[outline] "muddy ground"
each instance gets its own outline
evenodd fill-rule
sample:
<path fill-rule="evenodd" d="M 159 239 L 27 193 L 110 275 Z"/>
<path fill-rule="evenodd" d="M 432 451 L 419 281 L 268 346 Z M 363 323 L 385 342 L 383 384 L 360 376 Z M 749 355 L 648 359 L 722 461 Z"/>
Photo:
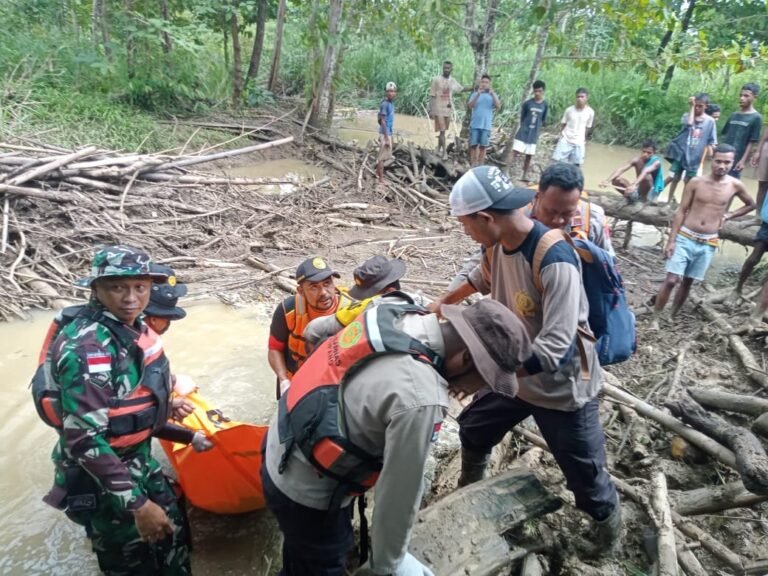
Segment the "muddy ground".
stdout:
<path fill-rule="evenodd" d="M 315 178 L 305 174 L 284 194 L 264 193 L 259 187 L 146 185 L 135 190 L 122 210 L 104 201 L 103 218 L 78 210 L 76 202 L 63 204 L 14 197 L 13 209 L 20 225 L 11 229 L 9 253 L 0 257 L 3 276 L 0 291 L 18 303 L 18 311 L 79 297 L 69 286 L 72 279 L 85 273 L 89 250 L 94 244 L 121 241 L 145 245 L 157 260 L 174 265 L 180 278 L 191 286 L 191 296 L 213 296 L 232 306 L 260 302 L 265 312 L 287 294 L 278 284 L 289 286 L 294 267 L 308 255 L 321 254 L 331 260 L 349 283 L 354 266 L 376 253 L 404 259 L 409 267 L 404 288 L 436 297 L 475 248 L 444 208 L 447 197 L 419 201 L 406 193 L 408 181 L 377 187 L 372 176 L 376 150 L 357 151 L 331 146 L 302 131 L 301 121 L 289 118 L 271 124 L 270 136 L 294 135 L 294 143 L 203 166 L 205 173 L 229 173 L 270 161 L 298 158 L 319 169 Z M 638 352 L 630 361 L 609 368 L 627 390 L 657 406 L 663 407 L 681 346 L 689 344 L 680 373 L 680 390 L 689 385 L 723 387 L 735 392 L 766 395 L 747 375 L 729 347 L 726 336 L 689 303 L 675 321 L 664 320 L 661 331 L 649 331 L 648 303 L 664 273 L 659 247 L 630 247 L 617 253 L 631 303 L 638 314 Z M 650 574 L 652 564 L 645 551 L 645 532 L 654 530 L 643 509 L 624 497 L 626 541 L 619 559 L 598 563 L 586 560 L 579 551 L 577 535 L 586 535 L 589 525 L 585 515 L 577 511 L 552 456 L 511 433 L 494 456 L 495 471 L 523 462 L 566 503 L 561 510 L 508 537 L 517 544 L 551 537 L 556 545 L 542 554 L 550 574 Z M 705 457 L 699 463 L 672 458 L 670 444 L 673 435 L 650 420 L 642 420 L 646 455 L 638 459 L 628 441 L 618 453 L 628 429 L 615 402 L 605 399 L 602 408 L 611 472 L 645 492 L 652 471 L 662 469 L 671 489 L 684 491 L 738 480 L 736 472 Z M 696 517 L 696 523 L 736 553 L 751 561 L 768 557 L 768 504 Z M 449 416 L 430 475 L 434 481 L 427 502 L 453 489 L 458 472 L 456 425 Z M 736 327 L 746 323 L 752 304 L 743 300 L 735 309 L 713 304 Z M 722 275 L 715 284 L 695 288 L 694 296 L 711 300 L 734 283 L 734 278 Z M 149 207 L 154 196 L 206 209 L 205 214 L 184 214 L 166 207 Z M 765 332 L 743 336 L 746 344 L 765 369 Z M 728 569 L 699 546 L 693 551 L 709 573 L 729 573 Z M 16 267 L 16 281 L 25 293 L 17 293 L 7 278 L 23 240 L 17 230 L 24 230 L 21 265 Z M 255 118 L 239 118 L 235 121 L 252 125 L 280 115 L 276 109 Z M 25 265 L 54 291 L 42 290 L 23 274 Z M 441 187 L 430 181 L 430 188 L 447 191 L 451 180 L 444 180 Z M 621 245 L 622 223 L 615 223 L 617 247 Z M 748 425 L 746 418 L 730 414 L 731 422 Z M 508 573 L 517 573 L 520 565 L 513 565 Z"/>

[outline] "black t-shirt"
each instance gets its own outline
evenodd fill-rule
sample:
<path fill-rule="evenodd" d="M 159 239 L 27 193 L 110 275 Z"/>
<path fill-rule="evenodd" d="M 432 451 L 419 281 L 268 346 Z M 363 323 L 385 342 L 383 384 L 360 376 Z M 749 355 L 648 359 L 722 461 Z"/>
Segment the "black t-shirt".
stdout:
<path fill-rule="evenodd" d="M 548 105 L 546 101 L 537 102 L 532 98 L 524 102 L 521 111 L 521 126 L 514 138 L 528 144 L 535 144 L 538 140 L 541 127 L 546 120 L 548 109 Z"/>
<path fill-rule="evenodd" d="M 291 296 L 286 298 L 283 303 L 277 305 L 274 311 L 270 327 L 270 338 L 287 345 L 290 332 L 285 317 L 285 312 L 294 309 L 295 305 L 295 296 Z"/>
<path fill-rule="evenodd" d="M 762 127 L 762 117 L 759 113 L 755 112 L 745 114 L 740 112 L 734 112 L 729 118 L 722 131 L 724 138 L 724 143 L 732 145 L 736 149 L 734 165 L 741 160 L 744 153 L 749 142 L 758 142 L 760 139 L 760 135 Z"/>

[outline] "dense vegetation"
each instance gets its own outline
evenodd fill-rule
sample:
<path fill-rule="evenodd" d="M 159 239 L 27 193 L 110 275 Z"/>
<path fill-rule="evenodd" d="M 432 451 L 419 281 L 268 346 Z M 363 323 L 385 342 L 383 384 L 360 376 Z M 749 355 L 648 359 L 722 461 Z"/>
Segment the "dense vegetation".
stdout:
<path fill-rule="evenodd" d="M 727 114 L 736 108 L 739 87 L 746 81 L 759 82 L 768 94 L 768 17 L 765 0 L 713 0 L 704 5 L 694 0 L 643 0 L 629 4 L 620 0 L 467 0 L 463 2 L 400 0 L 282 1 L 284 12 L 276 0 L 5 0 L 0 6 L 5 35 L 0 43 L 0 133 L 31 134 L 46 130 L 50 139 L 65 144 L 89 141 L 122 148 L 163 149 L 179 138 L 153 122 L 154 118 L 247 109 L 272 100 L 276 94 L 295 96 L 313 108 L 311 123 L 320 124 L 340 105 L 375 107 L 386 82 L 393 79 L 399 86 L 398 111 L 424 115 L 429 83 L 446 57 L 454 62 L 455 77 L 467 84 L 482 70 L 488 70 L 505 105 L 499 121 L 506 126 L 514 125 L 519 105 L 534 76 L 546 80 L 554 117 L 571 103 L 576 87 L 588 86 L 598 120 L 596 140 L 632 144 L 652 135 L 663 142 L 675 132 L 688 95 L 706 90 Z M 282 13 L 286 15 L 277 64 L 274 52 Z M 757 105 L 768 113 L 768 98 L 764 93 Z M 254 42 L 261 21 L 263 42 Z"/>

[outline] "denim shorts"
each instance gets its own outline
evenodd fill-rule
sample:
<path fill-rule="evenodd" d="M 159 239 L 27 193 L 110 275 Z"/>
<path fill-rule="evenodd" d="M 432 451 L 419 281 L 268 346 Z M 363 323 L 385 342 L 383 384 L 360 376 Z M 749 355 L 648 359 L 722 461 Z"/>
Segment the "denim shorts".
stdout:
<path fill-rule="evenodd" d="M 706 243 L 696 241 L 678 234 L 676 238 L 675 250 L 672 256 L 667 263 L 666 268 L 666 272 L 700 281 L 703 280 L 716 250 L 716 248 Z"/>
<path fill-rule="evenodd" d="M 579 166 L 584 163 L 585 152 L 584 145 L 569 144 L 565 139 L 566 138 L 561 137 L 557 144 L 553 154 L 553 160 L 557 162 L 565 162 Z"/>
<path fill-rule="evenodd" d="M 477 146 L 486 147 L 489 145 L 491 132 L 490 130 L 476 129 L 470 129 L 470 147 Z"/>

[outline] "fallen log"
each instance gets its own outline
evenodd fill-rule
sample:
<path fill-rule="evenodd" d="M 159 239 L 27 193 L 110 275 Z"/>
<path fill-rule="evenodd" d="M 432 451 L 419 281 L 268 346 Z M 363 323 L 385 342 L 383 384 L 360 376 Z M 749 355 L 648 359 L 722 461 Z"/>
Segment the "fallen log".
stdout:
<path fill-rule="evenodd" d="M 559 498 L 550 493 L 527 468 L 517 467 L 500 474 L 457 490 L 419 512 L 412 534 L 409 547 L 410 552 L 431 568 L 434 573 L 443 576 L 491 576 L 510 563 L 511 552 L 503 534 L 521 525 L 530 519 L 539 517 L 559 509 L 562 504 Z M 452 530 L 446 530 L 446 526 L 451 526 Z"/>
<path fill-rule="evenodd" d="M 692 398 L 686 397 L 666 404 L 672 413 L 681 417 L 683 421 L 732 449 L 736 456 L 736 468 L 740 475 L 745 487 L 752 493 L 764 495 L 768 493 L 768 457 L 759 439 L 751 432 L 745 428 L 733 425 L 719 416 L 708 412 Z"/>
<path fill-rule="evenodd" d="M 678 530 L 676 530 L 676 534 L 678 542 L 677 547 L 677 560 L 684 573 L 688 576 L 708 576 L 708 572 L 703 567 L 693 552 L 685 545 L 680 543 L 684 541 L 684 535 Z"/>
<path fill-rule="evenodd" d="M 707 319 L 715 324 L 728 339 L 731 348 L 741 361 L 745 368 L 749 377 L 758 384 L 763 387 L 768 387 L 768 376 L 752 354 L 739 335 L 735 334 L 736 330 L 732 327 L 725 317 L 708 305 L 703 300 L 696 298 L 691 298 L 692 302 L 702 311 Z"/>
<path fill-rule="evenodd" d="M 738 394 L 725 391 L 721 389 L 688 388 L 688 393 L 699 403 L 706 407 L 721 410 L 739 413 L 757 417 L 768 412 L 768 399 L 758 397 L 751 395 Z"/>
<path fill-rule="evenodd" d="M 606 381 L 603 388 L 606 394 L 612 398 L 626 404 L 641 415 L 652 419 L 688 441 L 717 460 L 733 468 L 736 464 L 736 458 L 733 452 L 703 433 L 688 427 L 674 417 L 628 393 L 619 386 L 616 377 L 605 371 Z"/>
<path fill-rule="evenodd" d="M 723 485 L 707 487 L 686 491 L 670 491 L 670 497 L 672 508 L 682 516 L 689 516 L 716 513 L 727 509 L 749 507 L 768 500 L 768 495 L 759 495 L 747 491 L 742 481 L 738 481 Z"/>
<path fill-rule="evenodd" d="M 768 439 L 768 414 L 763 414 L 754 420 L 750 430 Z"/>
<path fill-rule="evenodd" d="M 588 190 L 589 198 L 601 206 L 605 211 L 606 215 L 618 219 L 643 223 L 660 227 L 669 227 L 675 212 L 667 205 L 661 205 L 655 206 L 637 203 L 633 204 L 628 203 L 625 198 L 616 193 Z M 753 218 L 745 221 L 727 221 L 720 231 L 720 237 L 746 246 L 752 246 L 759 223 L 754 223 Z"/>
<path fill-rule="evenodd" d="M 664 472 L 658 471 L 653 476 L 651 480 L 651 496 L 650 500 L 657 522 L 657 560 L 659 576 L 677 576 L 678 569 L 675 536 L 667 492 L 667 484 Z"/>

